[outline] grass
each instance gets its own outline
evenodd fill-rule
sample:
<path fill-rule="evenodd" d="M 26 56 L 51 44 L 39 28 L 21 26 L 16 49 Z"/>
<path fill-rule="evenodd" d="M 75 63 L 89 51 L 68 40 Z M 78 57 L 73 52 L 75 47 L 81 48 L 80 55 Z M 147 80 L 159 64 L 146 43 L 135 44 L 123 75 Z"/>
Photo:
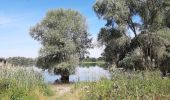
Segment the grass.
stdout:
<path fill-rule="evenodd" d="M 131 72 L 115 71 L 111 74 L 113 75 L 111 79 L 112 80 L 104 79 L 99 80 L 101 81 L 93 82 L 81 82 L 73 84 L 50 85 L 50 87 L 46 84 L 44 84 L 44 80 L 41 74 L 32 70 L 28 70 L 24 68 L 20 67 L 3 67 L 1 68 L 0 69 L 0 100 L 168 100 L 170 97 L 170 79 L 168 78 L 162 78 L 160 72 L 158 71 L 149 71 Z M 56 91 L 54 96 L 53 94 L 55 93 L 50 90 Z"/>
<path fill-rule="evenodd" d="M 168 100 L 170 97 L 170 80 L 169 78 L 163 79 L 162 78 L 159 71 L 155 71 L 151 72 L 150 71 L 146 71 L 144 72 L 129 72 L 131 73 L 123 72 L 114 72 L 113 75 L 112 80 L 103 79 L 99 81 L 95 82 L 88 82 L 76 83 L 72 94 L 68 94 L 62 98 L 65 100 Z M 64 98 L 69 97 L 73 99 L 64 99 Z"/>
<path fill-rule="evenodd" d="M 129 72 L 115 71 L 114 73 L 113 71 L 113 76 L 111 80 L 105 79 L 101 79 L 100 81 L 94 82 L 81 82 L 73 84 L 63 85 L 65 87 L 69 87 L 72 89 L 71 90 L 61 95 L 56 95 L 55 98 L 56 96 L 55 100 L 169 100 L 170 96 L 170 79 L 168 78 L 162 78 L 161 75 L 159 71 L 151 71 L 133 72 Z M 57 85 L 53 87 L 55 90 L 55 87 L 60 87 Z"/>
<path fill-rule="evenodd" d="M 4 66 L 0 68 L 0 100 L 46 100 L 47 97 L 53 94 L 54 93 L 50 90 L 49 86 L 44 83 L 44 80 L 41 74 L 32 70 L 29 70 L 25 68 L 21 67 L 16 67 Z"/>

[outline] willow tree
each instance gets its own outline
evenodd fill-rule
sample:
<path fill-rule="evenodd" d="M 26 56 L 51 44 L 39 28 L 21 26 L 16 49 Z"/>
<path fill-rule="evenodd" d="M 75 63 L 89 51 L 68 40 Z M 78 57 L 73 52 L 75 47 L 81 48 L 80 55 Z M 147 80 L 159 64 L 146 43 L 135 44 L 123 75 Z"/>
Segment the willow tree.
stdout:
<path fill-rule="evenodd" d="M 56 9 L 58 10 L 54 10 L 48 11 L 45 17 L 42 21 L 35 26 L 31 28 L 30 34 L 35 40 L 39 41 L 42 45 L 42 47 L 39 52 L 39 56 L 37 62 L 37 66 L 46 69 L 53 71 L 55 72 L 53 73 L 60 74 L 61 76 L 61 81 L 66 82 L 70 81 L 69 80 L 69 75 L 73 73 L 75 69 L 75 68 L 79 62 L 79 59 L 83 57 L 86 52 L 86 49 L 90 47 L 91 39 L 89 38 L 89 34 L 87 31 L 87 27 L 85 18 L 78 12 L 70 9 L 67 10 L 63 9 Z"/>
<path fill-rule="evenodd" d="M 108 61 L 111 65 L 114 61 L 118 67 L 120 63 L 124 62 L 130 64 L 124 64 L 123 63 L 124 67 L 131 66 L 135 66 L 136 67 L 140 65 L 146 68 L 140 68 L 143 69 L 147 69 L 151 67 L 153 63 L 159 66 L 162 61 L 165 54 L 166 54 L 167 50 L 166 51 L 167 45 L 166 38 L 161 34 L 164 34 L 159 30 L 162 30 L 167 31 L 163 33 L 168 34 L 169 30 L 169 21 L 170 1 L 168 0 L 97 0 L 93 7 L 98 17 L 103 19 L 107 21 L 107 22 L 104 28 L 106 30 L 101 29 L 98 40 L 103 43 L 105 43 L 104 45 L 106 46 L 104 54 L 105 58 L 107 58 L 112 59 Z M 138 60 L 142 63 L 138 65 L 138 62 L 138 61 L 132 59 L 132 57 L 137 58 L 142 58 Z M 135 15 L 136 16 L 141 19 L 141 21 L 134 19 Z M 136 64 L 132 64 L 132 61 L 137 62 Z M 131 31 L 129 35 L 127 31 Z M 134 56 L 133 53 L 137 53 Z M 117 31 L 112 31 L 115 30 Z M 170 35 L 165 35 L 168 36 Z"/>

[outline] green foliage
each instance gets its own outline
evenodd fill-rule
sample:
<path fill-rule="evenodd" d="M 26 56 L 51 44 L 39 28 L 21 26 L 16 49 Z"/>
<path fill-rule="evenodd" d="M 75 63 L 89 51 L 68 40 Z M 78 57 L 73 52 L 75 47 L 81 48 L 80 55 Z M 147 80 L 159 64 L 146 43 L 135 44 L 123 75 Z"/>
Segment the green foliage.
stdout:
<path fill-rule="evenodd" d="M 89 34 L 87 31 L 87 27 L 85 18 L 78 12 L 70 9 L 66 10 L 67 9 L 58 9 L 54 10 L 48 11 L 44 19 L 39 23 L 35 26 L 31 28 L 30 34 L 35 40 L 39 41 L 42 45 L 42 47 L 39 53 L 40 54 L 37 65 L 45 69 L 55 70 L 59 70 L 62 68 L 64 68 L 69 71 L 69 74 L 71 74 L 78 63 L 79 62 L 79 58 L 83 58 L 87 48 L 91 46 L 90 45 L 91 39 L 89 39 Z"/>
<path fill-rule="evenodd" d="M 104 62 L 104 58 L 102 57 L 96 58 L 92 58 L 94 57 L 90 58 L 88 55 L 86 58 L 82 59 L 79 65 L 83 67 L 97 66 L 105 68 L 103 67 L 106 67 L 106 63 Z"/>
<path fill-rule="evenodd" d="M 170 1 L 168 0 L 145 0 L 141 1 L 133 0 L 97 0 L 93 7 L 94 10 L 98 16 L 98 17 L 103 19 L 107 21 L 107 22 L 104 28 L 101 28 L 101 30 L 98 35 L 98 40 L 101 44 L 106 46 L 103 55 L 106 61 L 110 64 L 116 64 L 118 68 L 120 62 L 121 67 L 132 68 L 136 68 L 144 64 L 145 69 L 152 69 L 156 67 L 159 68 L 161 63 L 163 60 L 167 51 L 167 47 L 170 45 L 169 42 L 170 37 L 169 32 L 170 34 L 169 27 L 169 21 Z M 140 57 L 137 55 L 133 55 L 132 53 L 138 48 L 139 48 L 141 52 Z M 136 21 L 133 17 L 138 16 L 141 20 Z M 129 35 L 127 31 L 127 30 L 131 31 Z"/>
<path fill-rule="evenodd" d="M 170 73 L 170 52 L 165 54 L 164 53 L 164 58 L 161 63 L 160 69 L 163 73 L 165 75 L 168 73 Z"/>
<path fill-rule="evenodd" d="M 105 66 L 107 66 L 104 61 L 98 61 L 96 62 L 81 62 L 79 65 L 82 67 L 91 67 L 98 66 L 104 68 L 108 68 Z"/>
<path fill-rule="evenodd" d="M 117 99 L 138 100 L 144 99 L 145 100 L 165 99 L 169 99 L 170 95 L 170 83 L 169 85 L 170 80 L 169 78 L 167 79 L 162 79 L 159 71 L 150 72 L 146 71 L 142 72 L 130 72 L 130 73 L 119 71 L 115 71 L 111 80 L 108 80 L 104 79 L 100 81 L 91 83 L 82 83 L 81 82 L 80 87 L 84 87 L 82 98 L 85 100 L 110 100 Z"/>
<path fill-rule="evenodd" d="M 52 95 L 51 89 L 50 91 L 48 87 L 44 82 L 44 80 L 41 74 L 34 71 L 30 69 L 27 69 L 23 67 L 14 67 L 6 66 L 0 69 L 0 99 L 15 100 L 37 100 L 37 97 L 41 94 L 45 96 L 46 95 Z M 36 93 L 39 92 L 39 94 Z"/>
<path fill-rule="evenodd" d="M 170 20 L 168 16 L 170 16 L 170 10 L 169 8 L 166 12 L 166 16 L 164 20 L 165 20 L 165 25 L 170 28 Z"/>
<path fill-rule="evenodd" d="M 118 37 L 113 34 L 115 33 L 111 33 L 115 31 L 113 31 L 110 33 L 106 33 L 104 34 L 109 34 L 108 36 L 106 35 L 102 35 L 105 37 L 101 38 L 103 37 L 100 37 L 100 35 L 103 36 L 101 35 L 105 33 L 101 32 L 103 33 L 99 33 L 98 40 L 100 42 L 104 43 L 104 44 L 106 47 L 103 54 L 102 54 L 103 56 L 105 61 L 109 63 L 110 65 L 113 64 L 114 64 L 114 62 L 117 64 L 119 60 L 123 59 L 123 58 L 128 51 L 130 43 L 130 38 L 127 38 L 129 37 L 122 35 L 124 36 Z M 106 40 L 108 41 L 103 40 L 103 38 L 108 38 Z"/>
<path fill-rule="evenodd" d="M 36 63 L 35 59 L 22 57 L 10 57 L 6 59 L 8 63 L 13 65 L 16 66 L 24 66 L 29 67 L 35 65 L 35 61 Z"/>
<path fill-rule="evenodd" d="M 102 57 L 98 57 L 97 60 L 100 61 L 104 60 L 104 58 Z"/>
<path fill-rule="evenodd" d="M 145 69 L 145 65 L 144 67 L 142 56 L 139 54 L 137 54 L 133 52 L 133 53 L 126 55 L 124 59 L 119 62 L 119 67 L 126 68 L 124 69 L 138 70 L 144 70 Z"/>
<path fill-rule="evenodd" d="M 81 62 L 103 62 L 104 58 L 102 57 L 96 58 L 87 56 L 87 57 L 81 60 Z"/>
<path fill-rule="evenodd" d="M 97 60 L 97 58 L 91 58 L 87 56 L 87 57 L 82 60 L 82 62 L 96 62 Z"/>

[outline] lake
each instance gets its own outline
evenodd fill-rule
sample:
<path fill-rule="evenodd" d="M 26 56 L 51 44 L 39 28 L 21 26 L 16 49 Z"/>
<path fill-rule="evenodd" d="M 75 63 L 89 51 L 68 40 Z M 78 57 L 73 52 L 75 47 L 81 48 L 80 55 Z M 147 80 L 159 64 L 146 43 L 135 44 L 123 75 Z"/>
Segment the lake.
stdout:
<path fill-rule="evenodd" d="M 109 79 L 110 78 L 110 74 L 109 71 L 103 68 L 98 66 L 99 65 L 94 65 L 96 66 L 80 66 L 76 68 L 75 73 L 75 74 L 70 75 L 69 80 L 69 82 L 90 82 L 100 80 L 101 78 L 105 78 Z M 44 78 L 46 83 L 53 83 L 57 80 L 59 80 L 61 76 L 60 75 L 56 75 L 53 73 L 48 72 L 48 70 L 42 71 L 42 69 L 35 67 L 33 67 L 33 70 L 40 72 L 41 72 Z"/>

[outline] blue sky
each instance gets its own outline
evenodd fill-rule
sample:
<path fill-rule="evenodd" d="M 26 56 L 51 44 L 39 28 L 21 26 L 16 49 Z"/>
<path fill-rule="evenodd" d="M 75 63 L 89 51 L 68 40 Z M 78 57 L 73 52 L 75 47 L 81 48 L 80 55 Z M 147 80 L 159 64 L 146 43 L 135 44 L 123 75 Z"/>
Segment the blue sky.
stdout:
<path fill-rule="evenodd" d="M 1 0 L 0 9 L 0 57 L 22 56 L 29 57 L 33 57 L 33 58 L 38 56 L 38 51 L 41 46 L 38 42 L 33 40 L 29 35 L 29 31 L 30 27 L 41 21 L 41 20 L 45 15 L 48 10 L 52 9 L 63 8 L 67 9 L 70 8 L 76 10 L 77 10 L 81 13 L 86 17 L 89 29 L 89 31 L 94 39 L 95 39 L 101 27 L 105 25 L 104 21 L 98 19 L 94 12 L 93 13 L 92 7 L 95 2 L 95 0 Z M 90 51 L 90 56 L 93 57 L 99 57 L 103 49 L 95 48 L 88 51 Z"/>

